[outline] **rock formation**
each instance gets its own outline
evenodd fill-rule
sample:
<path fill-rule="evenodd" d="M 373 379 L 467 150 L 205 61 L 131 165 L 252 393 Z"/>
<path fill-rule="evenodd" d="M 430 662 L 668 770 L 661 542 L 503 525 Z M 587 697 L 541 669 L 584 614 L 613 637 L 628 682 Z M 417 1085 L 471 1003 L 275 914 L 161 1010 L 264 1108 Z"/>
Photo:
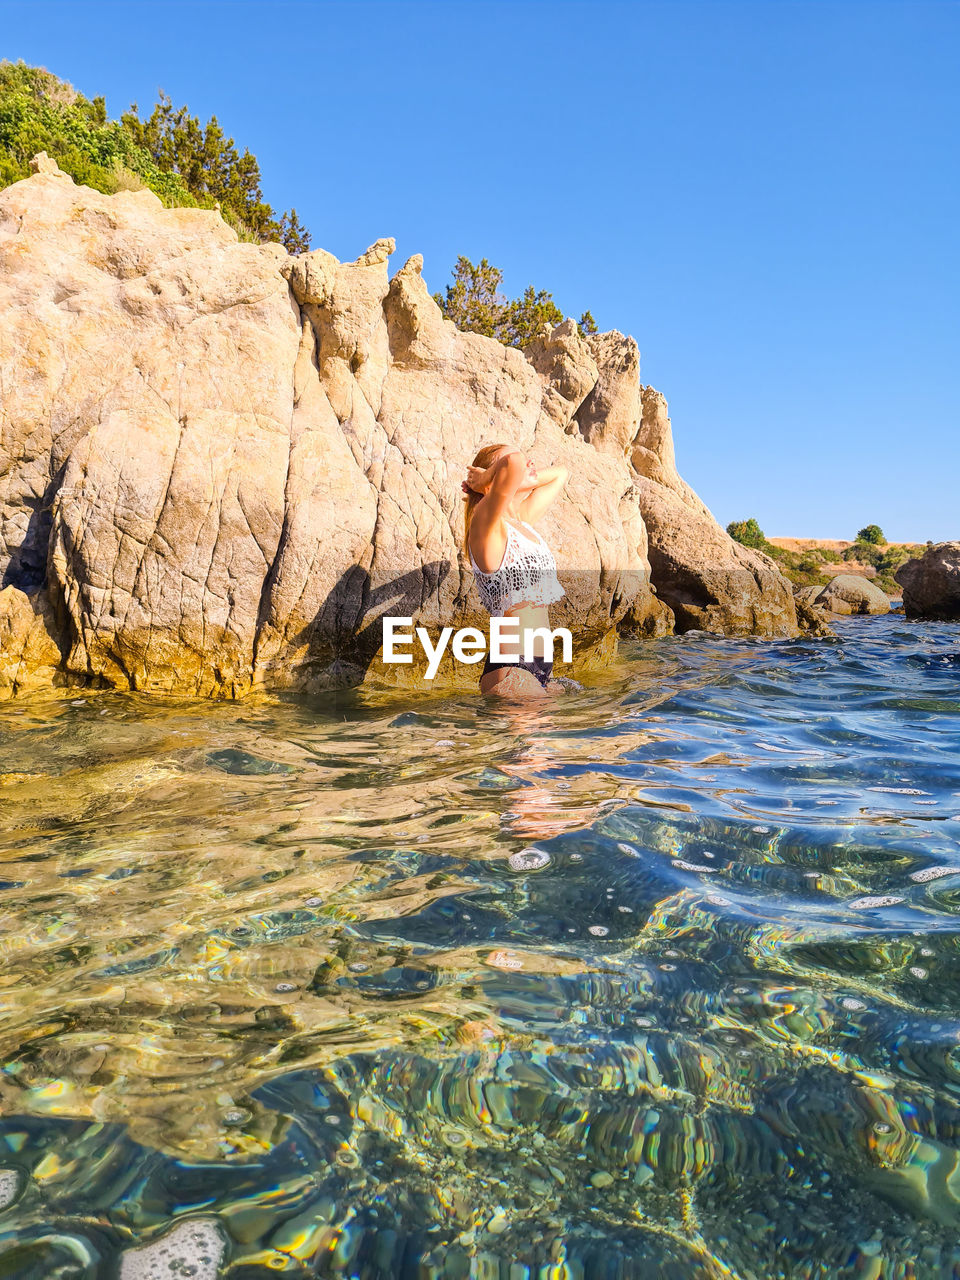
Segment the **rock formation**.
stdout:
<path fill-rule="evenodd" d="M 242 244 L 215 211 L 164 208 L 149 190 L 105 195 L 75 183 L 42 156 L 32 176 L 0 192 L 0 603 L 3 608 L 0 690 L 69 682 L 204 695 L 239 696 L 255 687 L 313 689 L 410 673 L 378 662 L 383 614 L 410 615 L 429 628 L 485 623 L 460 547 L 462 471 L 483 442 L 517 443 L 538 465 L 565 464 L 572 474 L 567 493 L 542 522 L 569 596 L 552 611 L 554 625 L 570 625 L 582 649 L 607 647 L 618 626 L 651 634 L 694 627 L 725 633 L 797 634 L 792 594 L 773 562 L 732 542 L 677 473 L 665 400 L 639 381 L 636 343 L 616 332 L 583 339 L 569 320 L 524 352 L 455 328 L 432 300 L 414 256 L 391 278 L 387 269 L 394 242 L 382 239 L 350 264 L 321 250 L 291 258 L 280 245 Z"/>
<path fill-rule="evenodd" d="M 889 613 L 890 609 L 889 599 L 882 589 L 866 577 L 856 574 L 838 574 L 821 589 L 813 603 L 837 615 L 869 614 L 876 615 Z"/>
<path fill-rule="evenodd" d="M 944 620 L 960 620 L 960 541 L 951 541 L 932 545 L 921 557 L 907 561 L 893 575 L 903 588 L 904 613 L 908 616 Z"/>

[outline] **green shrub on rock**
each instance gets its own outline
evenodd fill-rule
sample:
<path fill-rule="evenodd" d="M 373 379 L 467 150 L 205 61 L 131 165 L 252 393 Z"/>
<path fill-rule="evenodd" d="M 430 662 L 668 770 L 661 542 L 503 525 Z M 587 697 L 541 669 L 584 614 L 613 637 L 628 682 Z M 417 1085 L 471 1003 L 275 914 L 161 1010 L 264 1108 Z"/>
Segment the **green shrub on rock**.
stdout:
<path fill-rule="evenodd" d="M 108 194 L 144 186 L 155 192 L 166 207 L 221 207 L 222 215 L 243 240 L 280 241 L 291 253 L 309 249 L 309 235 L 293 209 L 278 218 L 261 193 L 259 164 L 247 149 L 241 154 L 213 116 L 205 126 L 161 92 L 150 116 L 141 120 L 136 103 L 117 121 L 108 120 L 103 96 L 89 100 L 45 69 L 0 60 L 0 188 L 30 175 L 29 160 L 37 153 L 45 150 L 74 181 Z"/>

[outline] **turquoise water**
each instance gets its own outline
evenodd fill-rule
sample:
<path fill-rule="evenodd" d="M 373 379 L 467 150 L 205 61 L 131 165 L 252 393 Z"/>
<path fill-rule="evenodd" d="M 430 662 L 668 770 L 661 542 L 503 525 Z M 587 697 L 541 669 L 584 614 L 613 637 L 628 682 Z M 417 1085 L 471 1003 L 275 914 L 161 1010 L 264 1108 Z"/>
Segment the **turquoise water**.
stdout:
<path fill-rule="evenodd" d="M 766 643 L 691 635 L 625 646 L 620 664 L 585 692 L 521 713 L 469 698 L 354 691 L 323 699 L 199 704 L 103 693 L 16 702 L 0 707 L 1 970 L 0 1277 L 262 1276 L 453 1277 L 960 1277 L 960 628 L 888 617 L 839 620 L 837 640 Z"/>

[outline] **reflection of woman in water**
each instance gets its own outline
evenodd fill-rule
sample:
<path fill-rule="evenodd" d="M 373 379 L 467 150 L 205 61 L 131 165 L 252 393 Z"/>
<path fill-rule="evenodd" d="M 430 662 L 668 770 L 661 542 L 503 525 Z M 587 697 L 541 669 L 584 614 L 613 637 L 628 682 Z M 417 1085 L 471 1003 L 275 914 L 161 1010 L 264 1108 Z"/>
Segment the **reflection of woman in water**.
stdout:
<path fill-rule="evenodd" d="M 525 631 L 535 628 L 549 628 L 548 606 L 566 594 L 557 579 L 555 558 L 541 536 L 531 527 L 563 489 L 569 474 L 563 466 L 538 471 L 519 449 L 498 443 L 479 450 L 462 486 L 466 500 L 464 545 L 470 559 L 481 601 L 491 616 L 516 617 L 519 622 L 519 641 L 503 639 L 501 649 L 520 655 L 518 662 L 492 662 L 488 654 L 479 682 L 482 694 L 543 697 L 558 682 L 550 680 L 553 662 L 545 657 L 544 637 L 533 637 L 533 660 L 523 660 Z"/>

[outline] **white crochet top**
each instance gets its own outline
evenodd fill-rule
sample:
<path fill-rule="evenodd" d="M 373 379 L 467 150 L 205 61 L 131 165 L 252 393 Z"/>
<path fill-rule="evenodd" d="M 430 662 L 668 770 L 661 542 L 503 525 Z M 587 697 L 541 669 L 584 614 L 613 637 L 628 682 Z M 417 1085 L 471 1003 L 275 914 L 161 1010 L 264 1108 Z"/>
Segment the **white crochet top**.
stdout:
<path fill-rule="evenodd" d="M 502 560 L 498 570 L 488 573 L 478 567 L 471 551 L 470 560 L 481 602 L 491 616 L 503 616 L 507 610 L 520 604 L 546 605 L 555 602 L 566 594 L 557 578 L 555 558 L 542 537 L 529 525 L 522 521 L 536 536 L 537 541 L 525 535 L 507 521 L 507 541 Z"/>

